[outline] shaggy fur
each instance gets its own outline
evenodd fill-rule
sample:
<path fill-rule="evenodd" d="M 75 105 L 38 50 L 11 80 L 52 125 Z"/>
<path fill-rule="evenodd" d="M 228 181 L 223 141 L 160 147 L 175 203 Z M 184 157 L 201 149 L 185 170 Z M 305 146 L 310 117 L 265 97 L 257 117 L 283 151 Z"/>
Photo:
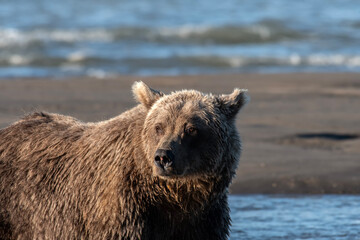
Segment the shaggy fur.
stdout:
<path fill-rule="evenodd" d="M 97 123 L 83 123 L 73 118 L 56 114 L 34 113 L 6 128 L 0 130 L 0 239 L 200 239 L 224 239 L 228 238 L 230 221 L 227 199 L 227 190 L 235 172 L 240 154 L 240 140 L 234 124 L 235 115 L 246 102 L 245 92 L 236 88 L 232 94 L 218 96 L 208 95 L 192 90 L 186 90 L 166 95 L 150 88 L 140 81 L 133 85 L 134 96 L 141 104 L 112 119 Z M 168 149 L 174 156 L 173 165 L 167 171 L 154 164 L 154 155 L 159 148 Z"/>

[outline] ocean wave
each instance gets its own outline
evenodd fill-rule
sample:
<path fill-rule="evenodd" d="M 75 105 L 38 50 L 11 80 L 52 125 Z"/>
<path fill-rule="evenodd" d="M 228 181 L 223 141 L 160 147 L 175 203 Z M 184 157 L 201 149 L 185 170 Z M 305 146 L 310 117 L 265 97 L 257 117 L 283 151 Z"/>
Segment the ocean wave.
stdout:
<path fill-rule="evenodd" d="M 81 66 L 94 65 L 101 65 L 108 64 L 115 61 L 111 59 L 98 57 L 82 55 L 82 54 L 75 53 L 65 57 L 58 57 L 36 56 L 24 56 L 16 54 L 8 56 L 5 58 L 0 58 L 0 67 L 15 66 L 19 66 L 54 67 L 60 67 L 64 65 L 77 65 Z"/>
<path fill-rule="evenodd" d="M 228 68 L 257 67 L 276 66 L 313 66 L 317 67 L 328 66 L 360 67 L 360 55 L 351 56 L 338 54 L 334 55 L 327 55 L 315 54 L 307 56 L 302 56 L 295 54 L 285 57 L 273 57 L 263 56 L 259 57 L 239 56 L 214 56 L 210 55 L 206 56 L 174 56 L 162 58 L 144 57 L 115 59 L 89 56 L 81 52 L 75 52 L 65 57 L 51 57 L 31 56 L 11 55 L 5 58 L 0 58 L 0 67 L 13 66 L 65 66 L 84 66 L 115 65 L 117 64 L 131 67 L 132 68 L 147 68 L 184 67 Z"/>
<path fill-rule="evenodd" d="M 360 67 L 360 56 L 356 55 L 355 56 L 339 55 L 325 55 L 317 54 L 306 56 L 300 56 L 295 54 L 285 57 L 268 57 L 264 56 L 260 57 L 232 56 L 228 57 L 220 56 L 198 56 L 176 57 L 173 59 L 164 59 L 163 61 L 172 62 L 169 60 L 176 61 L 184 65 L 206 67 L 229 68 L 263 67 L 271 66 L 288 67 L 294 67 L 301 66 L 305 67 L 310 66 L 308 67 L 341 66 L 351 68 L 356 67 Z M 144 63 L 149 62 L 153 62 L 153 60 L 148 60 L 144 61 L 142 58 L 141 62 Z"/>
<path fill-rule="evenodd" d="M 252 25 L 238 26 L 234 25 L 216 26 L 209 27 L 205 26 L 184 26 L 177 28 L 163 28 L 158 30 L 154 37 L 158 40 L 170 40 L 185 41 L 199 43 L 231 44 L 261 43 L 282 41 L 289 40 L 301 39 L 305 37 L 304 34 L 286 27 L 284 25 L 277 23 L 262 22 Z"/>
<path fill-rule="evenodd" d="M 317 67 L 328 66 L 360 67 L 360 56 L 333 55 L 325 55 L 317 54 L 306 56 L 300 56 L 295 54 L 287 57 L 245 57 L 241 56 L 227 57 L 191 57 L 187 60 L 196 63 L 204 65 L 223 67 L 229 67 L 234 68 L 254 66 L 313 66 Z"/>
<path fill-rule="evenodd" d="M 274 42 L 278 41 L 299 39 L 305 37 L 304 34 L 288 28 L 280 24 L 276 24 L 267 22 L 262 22 L 251 25 L 202 26 L 186 25 L 175 27 L 148 28 L 139 26 L 132 27 L 128 26 L 111 29 L 98 28 L 92 29 L 43 29 L 23 30 L 7 28 L 8 29 L 0 29 L 0 48 L 12 46 L 22 46 L 52 42 L 59 43 L 94 42 L 120 42 L 126 40 L 145 42 L 174 43 L 180 43 L 205 44 L 209 43 L 216 44 L 238 44 L 255 43 Z"/>
<path fill-rule="evenodd" d="M 202 44 L 206 43 L 221 44 L 233 44 L 256 43 L 272 42 L 279 41 L 299 39 L 306 37 L 306 35 L 300 32 L 288 28 L 282 24 L 272 21 L 264 21 L 251 25 L 233 25 L 213 26 L 191 25 L 186 25 L 175 27 L 147 28 L 123 28 L 115 30 L 115 39 L 119 40 L 129 38 L 147 41 L 164 43 L 187 43 Z"/>
<path fill-rule="evenodd" d="M 38 43 L 59 42 L 72 43 L 84 41 L 93 41 L 110 42 L 114 40 L 114 36 L 110 31 L 103 29 L 76 30 L 52 30 L 42 29 L 30 30 L 8 29 L 0 29 L 0 48 L 2 48 L 21 45 L 19 46 L 31 45 L 29 44 Z"/>

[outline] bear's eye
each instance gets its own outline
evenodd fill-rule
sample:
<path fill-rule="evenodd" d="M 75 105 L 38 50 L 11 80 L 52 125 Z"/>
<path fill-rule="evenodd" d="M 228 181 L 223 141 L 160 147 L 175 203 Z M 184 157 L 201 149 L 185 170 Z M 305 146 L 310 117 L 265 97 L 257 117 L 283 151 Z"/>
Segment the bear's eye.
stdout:
<path fill-rule="evenodd" d="M 163 133 L 163 129 L 160 125 L 156 125 L 155 128 L 156 134 L 158 135 L 162 135 Z"/>
<path fill-rule="evenodd" d="M 197 134 L 197 129 L 193 127 L 189 127 L 187 128 L 186 128 L 185 132 L 187 133 L 185 134 L 192 135 L 193 136 Z"/>

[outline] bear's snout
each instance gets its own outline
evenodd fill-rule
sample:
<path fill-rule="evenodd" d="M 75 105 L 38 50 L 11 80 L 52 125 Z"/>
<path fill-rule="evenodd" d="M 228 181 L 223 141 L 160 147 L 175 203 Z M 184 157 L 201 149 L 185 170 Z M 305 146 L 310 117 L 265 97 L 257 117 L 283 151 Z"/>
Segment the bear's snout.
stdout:
<path fill-rule="evenodd" d="M 174 155 L 171 150 L 162 149 L 158 149 L 155 154 L 155 163 L 161 167 L 164 168 L 170 167 L 171 166 L 174 159 Z"/>
<path fill-rule="evenodd" d="M 155 160 L 155 164 L 159 169 L 160 167 L 160 171 L 164 173 L 171 173 L 172 169 L 173 161 L 174 159 L 174 155 L 172 151 L 168 149 L 158 149 L 155 153 L 154 162 Z"/>

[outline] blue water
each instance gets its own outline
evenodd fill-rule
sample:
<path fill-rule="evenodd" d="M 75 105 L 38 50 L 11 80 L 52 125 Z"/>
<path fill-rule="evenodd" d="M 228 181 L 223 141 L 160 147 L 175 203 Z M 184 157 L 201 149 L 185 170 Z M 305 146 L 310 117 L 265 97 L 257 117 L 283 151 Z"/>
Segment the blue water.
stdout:
<path fill-rule="evenodd" d="M 210 73 L 265 72 L 303 72 L 316 71 L 324 72 L 345 71 L 360 72 L 360 0 L 305 0 L 299 1 L 277 0 L 224 0 L 220 1 L 208 0 L 191 1 L 187 0 L 141 0 L 137 1 L 111 0 L 88 0 L 84 1 L 70 0 L 0 0 L 0 77 L 41 76 L 63 76 L 86 75 L 101 77 L 122 74 L 147 75 L 166 75 Z"/>
<path fill-rule="evenodd" d="M 285 195 L 281 196 L 251 195 L 232 195 L 229 199 L 232 221 L 232 230 L 230 239 L 251 240 L 283 240 L 287 239 L 292 240 L 300 239 L 317 240 L 360 240 L 360 196 L 341 195 L 307 196 L 289 196 Z"/>

